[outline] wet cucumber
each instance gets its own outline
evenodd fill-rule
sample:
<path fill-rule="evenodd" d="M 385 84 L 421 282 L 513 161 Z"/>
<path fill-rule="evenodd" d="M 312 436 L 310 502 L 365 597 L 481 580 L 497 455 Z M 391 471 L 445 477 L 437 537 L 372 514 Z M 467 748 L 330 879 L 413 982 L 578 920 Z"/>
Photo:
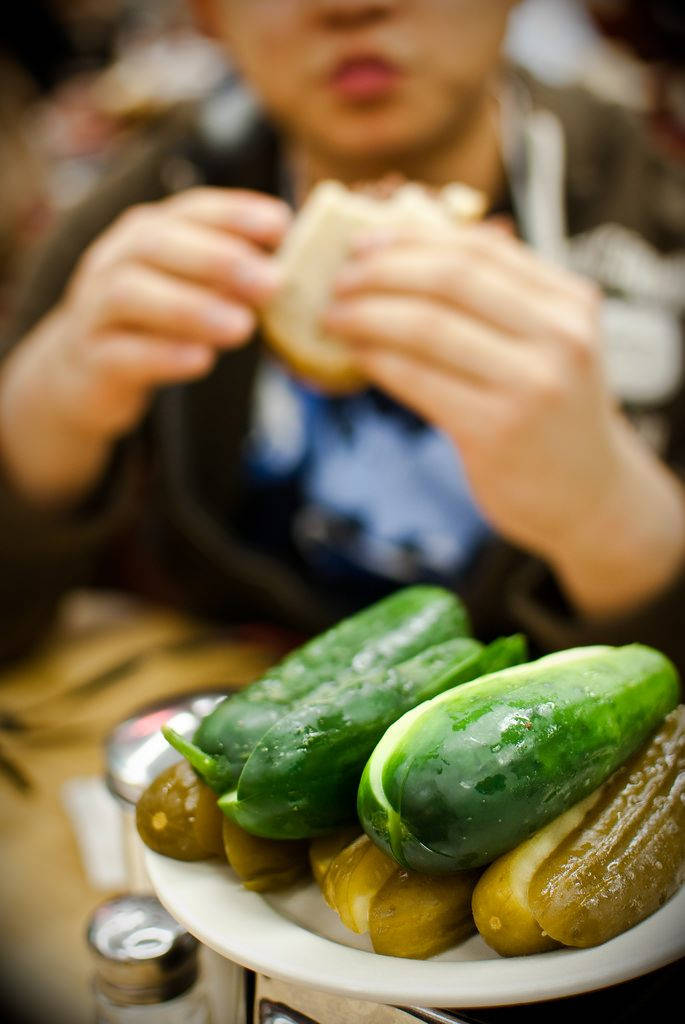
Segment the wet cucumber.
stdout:
<path fill-rule="evenodd" d="M 244 767 L 236 790 L 221 797 L 218 804 L 225 814 L 250 833 L 274 839 L 295 839 L 324 834 L 356 820 L 356 790 L 367 758 L 388 726 L 406 711 L 436 694 L 496 669 L 520 663 L 526 659 L 526 639 L 517 635 L 503 638 L 484 648 L 478 641 L 468 638 L 455 639 L 429 648 L 398 666 L 380 669 L 319 687 L 303 702 L 284 716 L 258 741 Z"/>
<path fill-rule="evenodd" d="M 355 677 L 405 661 L 429 646 L 451 639 L 471 635 L 467 611 L 457 596 L 438 586 L 418 585 L 403 589 L 346 619 L 291 653 L 256 682 L 224 701 L 202 721 L 191 743 L 169 728 L 163 728 L 165 738 L 184 756 L 211 787 L 220 794 L 235 787 L 244 764 L 261 736 L 299 701 L 322 684 L 337 681 L 344 673 Z"/>
<path fill-rule="evenodd" d="M 533 663 L 501 671 L 446 692 L 409 712 L 388 729 L 367 763 L 359 788 L 358 807 L 361 823 L 373 840 L 406 867 L 432 874 L 447 873 L 483 865 L 510 849 L 593 791 L 644 742 L 678 701 L 678 678 L 674 666 L 659 652 L 637 643 L 620 648 L 598 647 L 578 648 L 544 657 Z"/>

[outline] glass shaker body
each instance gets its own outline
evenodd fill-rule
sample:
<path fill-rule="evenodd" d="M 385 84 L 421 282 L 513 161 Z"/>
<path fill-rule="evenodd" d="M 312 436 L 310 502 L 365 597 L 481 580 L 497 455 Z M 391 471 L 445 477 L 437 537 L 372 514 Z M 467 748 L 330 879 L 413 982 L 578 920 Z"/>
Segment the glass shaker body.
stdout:
<path fill-rule="evenodd" d="M 123 1005 L 112 1002 L 95 984 L 95 1024 L 209 1024 L 209 1014 L 207 1002 L 203 987 L 196 982 L 189 991 L 174 999 L 157 1004 L 137 1005 Z"/>
<path fill-rule="evenodd" d="M 90 919 L 87 936 L 96 967 L 94 983 L 95 1017 L 97 1024 L 210 1024 L 209 1010 L 203 986 L 199 982 L 197 941 L 176 922 L 153 896 L 136 894 L 116 897 L 98 906 Z"/>

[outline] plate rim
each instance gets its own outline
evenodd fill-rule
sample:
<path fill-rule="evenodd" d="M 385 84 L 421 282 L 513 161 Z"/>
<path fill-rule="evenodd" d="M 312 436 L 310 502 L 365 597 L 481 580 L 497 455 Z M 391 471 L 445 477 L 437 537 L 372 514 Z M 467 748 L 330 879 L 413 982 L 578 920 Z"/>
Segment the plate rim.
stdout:
<path fill-rule="evenodd" d="M 389 1005 L 462 1008 L 518 1005 L 588 993 L 639 977 L 685 956 L 685 927 L 678 936 L 678 922 L 685 917 L 685 886 L 649 918 L 601 946 L 584 949 L 560 949 L 532 956 L 461 961 L 415 960 L 385 956 L 338 943 L 285 916 L 259 894 L 245 890 L 229 867 L 216 860 L 191 863 L 176 861 L 144 849 L 147 872 L 160 902 L 189 932 L 226 959 L 282 981 L 349 998 Z M 232 927 L 219 935 L 215 925 L 199 921 L 187 904 L 198 877 L 202 886 L 213 885 L 221 870 L 225 895 L 234 894 Z M 241 923 L 257 927 L 259 923 L 272 925 L 256 940 L 239 936 Z M 171 893 L 167 876 L 182 869 L 180 890 Z M 355 972 L 366 980 L 359 987 L 339 980 Z M 669 923 L 673 924 L 674 942 L 668 943 Z M 281 941 L 291 952 L 285 955 L 279 945 Z M 594 979 L 588 983 L 588 964 Z M 378 970 L 378 960 L 383 961 L 384 970 Z M 416 968 L 409 973 L 408 962 Z M 562 960 L 563 970 L 555 969 Z"/>

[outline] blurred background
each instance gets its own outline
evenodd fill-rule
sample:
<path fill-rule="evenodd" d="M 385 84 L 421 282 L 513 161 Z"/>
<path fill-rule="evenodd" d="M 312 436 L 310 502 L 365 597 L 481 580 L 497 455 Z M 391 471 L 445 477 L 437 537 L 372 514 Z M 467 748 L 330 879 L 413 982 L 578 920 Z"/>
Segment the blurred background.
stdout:
<path fill-rule="evenodd" d="M 17 287 L 38 245 L 56 219 L 80 201 L 115 160 L 119 150 L 136 133 L 146 133 L 172 105 L 197 101 L 219 89 L 230 71 L 224 54 L 193 28 L 184 0 L 21 0 L 4 26 L 4 41 L 0 41 L 0 277 L 0 331 L 10 312 Z M 508 47 L 511 58 L 552 84 L 581 83 L 606 98 L 631 107 L 647 120 L 657 145 L 685 161 L 685 6 L 678 0 L 523 0 L 511 23 Z"/>

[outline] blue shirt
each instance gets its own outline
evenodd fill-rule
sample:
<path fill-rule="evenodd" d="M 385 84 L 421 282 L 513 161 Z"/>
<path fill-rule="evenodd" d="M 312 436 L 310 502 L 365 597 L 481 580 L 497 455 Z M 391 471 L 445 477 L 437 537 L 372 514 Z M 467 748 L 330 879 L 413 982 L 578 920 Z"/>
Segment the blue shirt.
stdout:
<path fill-rule="evenodd" d="M 289 532 L 295 548 L 312 568 L 334 580 L 367 574 L 395 584 L 426 580 L 453 582 L 468 566 L 491 531 L 473 500 L 458 452 L 447 436 L 373 388 L 352 396 L 332 397 L 319 393 L 290 376 L 278 363 L 268 363 L 258 382 L 252 430 L 244 458 L 249 487 L 266 502 L 274 489 L 288 482 L 296 491 Z"/>

